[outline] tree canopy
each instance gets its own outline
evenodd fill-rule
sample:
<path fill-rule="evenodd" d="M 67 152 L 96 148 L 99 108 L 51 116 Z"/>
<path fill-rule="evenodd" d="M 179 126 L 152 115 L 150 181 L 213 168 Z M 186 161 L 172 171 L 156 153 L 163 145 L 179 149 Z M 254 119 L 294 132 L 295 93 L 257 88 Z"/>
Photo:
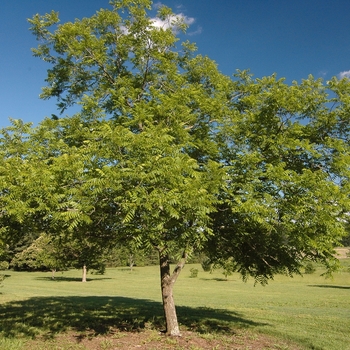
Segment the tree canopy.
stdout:
<path fill-rule="evenodd" d="M 221 74 L 215 62 L 204 56 L 196 54 L 195 46 L 187 41 L 179 42 L 187 26 L 167 7 L 160 7 L 157 15 L 159 27 L 149 13 L 153 2 L 146 0 L 115 0 L 110 2 L 112 9 L 101 10 L 91 17 L 60 24 L 57 13 L 35 16 L 29 21 L 39 43 L 33 54 L 51 64 L 41 98 L 56 98 L 61 113 L 74 104 L 81 106 L 80 112 L 70 117 L 52 117 L 34 128 L 14 120 L 13 126 L 3 131 L 0 141 L 2 224 L 1 233 L 5 238 L 19 224 L 18 235 L 25 234 L 23 228 L 35 227 L 66 242 L 83 240 L 99 247 L 109 248 L 117 243 L 139 249 L 155 249 L 159 252 L 162 295 L 168 334 L 179 335 L 172 288 L 188 256 L 194 252 L 204 252 L 214 265 L 241 272 L 244 278 L 251 276 L 264 284 L 277 273 L 298 274 L 305 260 L 320 260 L 332 271 L 336 263 L 333 249 L 345 234 L 344 226 L 349 210 L 349 81 L 334 78 L 325 84 L 311 76 L 299 83 L 288 84 L 274 76 L 255 79 L 246 71 L 238 71 L 233 78 Z M 174 269 L 170 270 L 170 254 L 179 257 Z"/>

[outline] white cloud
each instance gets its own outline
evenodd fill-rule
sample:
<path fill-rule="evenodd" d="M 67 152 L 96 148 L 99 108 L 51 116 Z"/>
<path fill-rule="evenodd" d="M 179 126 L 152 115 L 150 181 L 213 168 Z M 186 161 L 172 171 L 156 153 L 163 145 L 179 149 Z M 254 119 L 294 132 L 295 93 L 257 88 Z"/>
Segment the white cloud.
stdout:
<path fill-rule="evenodd" d="M 165 21 L 157 17 L 153 18 L 152 21 L 154 26 L 159 28 L 168 29 L 170 28 L 176 31 L 177 27 L 176 22 L 182 22 L 189 26 L 195 22 L 195 20 L 193 17 L 189 17 L 183 14 L 184 13 L 180 13 L 171 16 Z"/>
<path fill-rule="evenodd" d="M 172 28 L 171 29 L 176 32 L 178 29 L 176 23 L 176 22 L 180 22 L 184 23 L 188 26 L 192 25 L 195 21 L 196 20 L 192 17 L 188 17 L 181 12 L 173 15 L 168 18 L 168 19 L 164 21 L 157 17 L 156 17 L 152 19 L 154 27 L 166 29 Z M 164 6 L 162 2 L 158 0 L 158 2 L 153 3 L 153 8 L 158 9 L 163 6 Z M 192 32 L 196 34 L 201 32 L 201 28 L 200 28 L 196 30 L 198 31 Z M 184 6 L 178 4 L 177 8 L 178 10 Z"/>
<path fill-rule="evenodd" d="M 125 35 L 126 35 L 130 32 L 129 31 L 126 26 L 122 25 L 120 26 L 121 32 Z"/>
<path fill-rule="evenodd" d="M 348 71 L 344 71 L 339 73 L 339 75 L 338 75 L 340 79 L 345 78 L 350 78 L 350 70 Z"/>
<path fill-rule="evenodd" d="M 196 20 L 192 17 L 189 17 L 184 15 L 181 13 L 176 16 L 177 17 L 181 17 L 187 25 L 190 25 L 194 23 L 195 21 Z"/>

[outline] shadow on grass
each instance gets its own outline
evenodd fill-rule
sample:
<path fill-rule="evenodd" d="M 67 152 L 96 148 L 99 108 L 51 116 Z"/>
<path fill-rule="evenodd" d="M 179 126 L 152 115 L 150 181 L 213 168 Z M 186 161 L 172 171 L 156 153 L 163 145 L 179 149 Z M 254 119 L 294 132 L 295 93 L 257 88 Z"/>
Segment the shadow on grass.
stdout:
<path fill-rule="evenodd" d="M 0 329 L 3 337 L 29 337 L 33 338 L 39 334 L 47 338 L 55 337 L 55 334 L 71 330 L 78 332 L 80 337 L 92 336 L 100 334 L 108 334 L 111 330 L 128 331 L 137 331 L 147 328 L 162 329 L 164 323 L 161 303 L 149 300 L 135 299 L 123 297 L 102 297 L 98 296 L 84 297 L 72 296 L 74 297 L 35 297 L 25 300 L 9 302 L 0 306 Z M 232 332 L 232 327 L 251 327 L 262 325 L 245 318 L 238 313 L 225 310 L 219 310 L 207 308 L 195 308 L 180 306 L 177 310 L 180 324 L 188 330 L 200 332 L 219 332 L 223 333 Z"/>
<path fill-rule="evenodd" d="M 325 288 L 342 289 L 350 289 L 350 287 L 349 286 L 345 286 L 329 285 L 308 285 L 308 287 L 312 287 Z"/>
<path fill-rule="evenodd" d="M 200 280 L 206 281 L 210 281 L 225 282 L 230 282 L 234 281 L 234 280 L 226 278 L 218 278 L 212 277 L 214 278 L 200 278 Z"/>
<path fill-rule="evenodd" d="M 52 277 L 46 276 L 44 277 L 37 277 L 34 279 L 38 280 L 42 280 L 56 282 L 81 282 L 83 278 L 79 277 L 74 277 L 56 276 L 55 276 L 54 280 Z M 112 279 L 113 278 L 101 277 L 95 277 L 93 278 L 87 278 L 86 281 L 89 282 L 89 281 L 102 280 Z"/>

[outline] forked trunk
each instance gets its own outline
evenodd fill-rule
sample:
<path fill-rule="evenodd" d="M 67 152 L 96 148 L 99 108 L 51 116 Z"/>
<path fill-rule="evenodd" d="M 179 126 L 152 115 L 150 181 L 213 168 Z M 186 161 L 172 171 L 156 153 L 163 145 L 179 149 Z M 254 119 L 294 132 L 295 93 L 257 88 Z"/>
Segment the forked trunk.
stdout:
<path fill-rule="evenodd" d="M 85 264 L 83 266 L 82 281 L 82 282 L 86 282 L 87 281 L 86 277 L 87 279 L 87 268 Z"/>
<path fill-rule="evenodd" d="M 178 323 L 177 316 L 173 294 L 173 287 L 176 281 L 178 276 L 182 269 L 185 263 L 186 257 L 184 253 L 183 260 L 179 262 L 171 275 L 170 270 L 170 265 L 169 258 L 168 254 L 164 254 L 160 251 L 159 253 L 160 261 L 161 288 L 164 313 L 166 324 L 166 334 L 173 336 L 181 336 L 181 335 Z"/>

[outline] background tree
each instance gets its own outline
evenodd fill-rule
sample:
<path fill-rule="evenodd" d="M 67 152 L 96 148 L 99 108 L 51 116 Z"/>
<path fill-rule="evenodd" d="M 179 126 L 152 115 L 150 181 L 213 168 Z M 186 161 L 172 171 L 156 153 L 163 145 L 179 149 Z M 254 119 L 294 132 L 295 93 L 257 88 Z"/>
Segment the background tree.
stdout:
<path fill-rule="evenodd" d="M 126 244 L 119 243 L 116 247 L 112 248 L 107 257 L 106 265 L 115 267 L 116 266 L 129 267 L 131 271 L 134 266 L 146 266 L 157 265 L 159 264 L 158 253 L 153 249 L 147 251 L 133 248 Z"/>
<path fill-rule="evenodd" d="M 342 240 L 342 244 L 346 247 L 350 247 L 350 226 L 348 222 L 346 222 L 345 225 L 346 230 L 347 234 Z"/>
<path fill-rule="evenodd" d="M 66 270 L 69 268 L 75 268 L 82 269 L 82 282 L 87 282 L 87 270 L 95 270 L 99 273 L 104 273 L 106 263 L 108 259 L 108 255 L 106 251 L 101 250 L 101 245 L 90 243 L 83 239 L 76 241 L 62 242 L 60 238 L 53 235 L 45 234 L 41 234 L 30 246 L 15 255 L 10 264 L 12 268 L 19 270 L 36 271 L 34 270 L 44 271 L 48 270 L 52 271 L 52 278 L 54 278 L 56 270 Z"/>
<path fill-rule="evenodd" d="M 106 263 L 108 260 L 108 252 L 104 248 L 105 245 L 101 245 L 96 242 L 89 242 L 83 239 L 78 240 L 65 242 L 64 244 L 61 243 L 59 247 L 59 257 L 66 260 L 66 266 L 67 266 L 83 270 L 82 271 L 82 282 L 87 282 L 87 274 L 89 270 L 95 270 L 97 273 L 102 274 L 105 272 Z"/>
<path fill-rule="evenodd" d="M 64 270 L 70 267 L 68 257 L 63 254 L 59 252 L 59 248 L 54 242 L 54 238 L 50 235 L 45 234 L 41 234 L 36 240 L 34 240 L 30 246 L 17 253 L 12 259 L 10 263 L 11 267 L 17 270 L 36 271 L 34 270 L 43 271 L 49 270 L 52 271 L 52 278 L 54 279 L 55 274 L 56 270 Z"/>
<path fill-rule="evenodd" d="M 0 242 L 0 271 L 4 271 L 4 270 L 8 269 L 9 265 L 7 261 L 6 260 L 6 248 L 2 242 Z M 5 274 L 1 273 L 0 274 L 0 287 L 5 277 Z"/>

